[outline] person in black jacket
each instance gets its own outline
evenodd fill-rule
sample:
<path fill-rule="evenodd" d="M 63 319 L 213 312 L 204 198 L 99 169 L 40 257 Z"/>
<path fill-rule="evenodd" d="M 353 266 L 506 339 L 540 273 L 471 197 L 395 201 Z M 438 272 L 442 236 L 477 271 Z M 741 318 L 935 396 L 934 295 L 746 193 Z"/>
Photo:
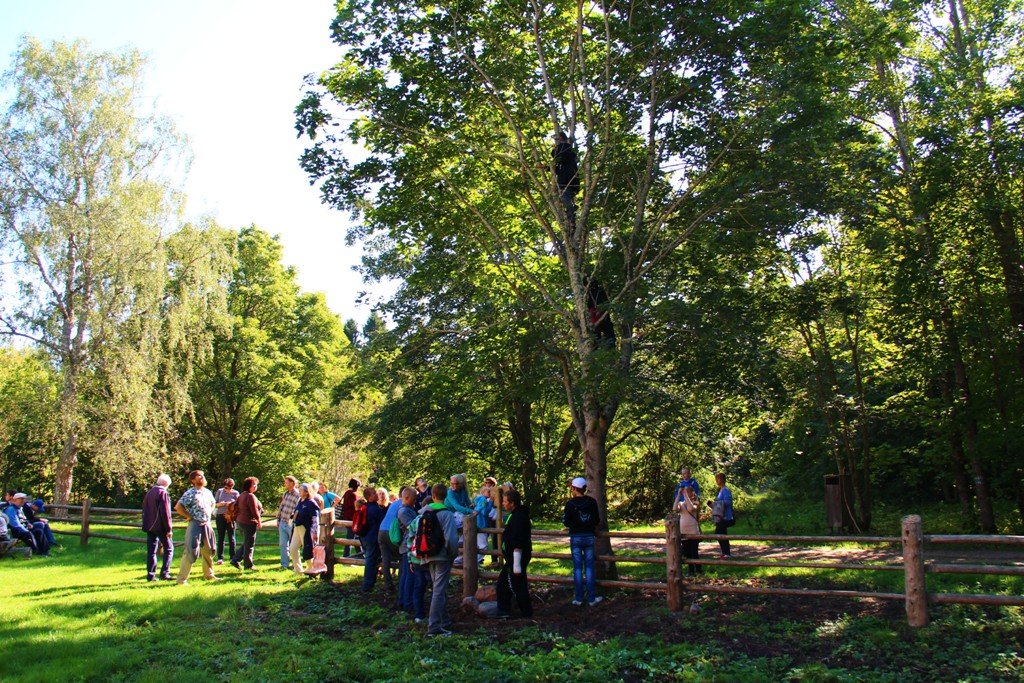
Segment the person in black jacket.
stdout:
<path fill-rule="evenodd" d="M 593 606 L 602 601 L 601 597 L 596 595 L 596 582 L 594 572 L 595 544 L 596 530 L 600 520 L 598 508 L 595 500 L 586 495 L 587 481 L 582 477 L 576 477 L 570 483 L 572 496 L 566 504 L 562 520 L 570 535 L 570 544 L 573 560 L 573 574 L 575 590 L 575 596 L 572 602 L 573 606 L 582 606 L 585 597 L 589 605 Z M 587 592 L 584 597 L 584 586 Z"/>
<path fill-rule="evenodd" d="M 576 211 L 575 198 L 580 188 L 577 154 L 565 133 L 560 130 L 555 136 L 555 144 L 552 150 L 552 156 L 554 163 L 555 178 L 559 193 L 563 203 L 569 223 L 573 231 L 575 230 Z"/>
<path fill-rule="evenodd" d="M 502 550 L 505 561 L 498 580 L 497 593 L 498 617 L 510 617 L 513 597 L 522 616 L 529 618 L 533 613 L 528 586 L 527 569 L 532 553 L 532 527 L 528 507 L 523 505 L 519 491 L 511 490 L 504 494 L 503 507 L 510 514 L 505 525 L 502 543 Z"/>

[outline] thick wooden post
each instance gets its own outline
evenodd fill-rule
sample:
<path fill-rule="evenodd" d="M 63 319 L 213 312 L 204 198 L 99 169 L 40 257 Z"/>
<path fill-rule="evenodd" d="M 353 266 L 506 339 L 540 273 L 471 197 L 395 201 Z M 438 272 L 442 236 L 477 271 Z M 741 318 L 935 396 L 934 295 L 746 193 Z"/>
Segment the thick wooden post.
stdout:
<path fill-rule="evenodd" d="M 496 511 L 495 527 L 499 530 L 496 535 L 498 553 L 494 558 L 494 568 L 500 570 L 503 564 L 503 555 L 501 551 L 503 538 L 502 528 L 504 524 L 503 501 L 504 488 L 498 487 L 495 501 Z"/>
<path fill-rule="evenodd" d="M 928 624 L 927 601 L 927 594 L 923 545 L 922 520 L 919 515 L 910 515 L 902 518 L 902 540 L 905 576 L 905 601 L 908 624 L 912 627 L 922 627 Z"/>
<path fill-rule="evenodd" d="M 324 546 L 325 552 L 325 564 L 327 568 L 326 572 L 321 574 L 322 579 L 328 582 L 333 582 L 335 558 L 334 555 L 335 544 L 334 533 L 334 518 L 335 512 L 334 508 L 327 508 L 321 512 L 320 519 L 320 543 Z"/>
<path fill-rule="evenodd" d="M 91 500 L 87 498 L 83 500 L 81 524 L 80 545 L 84 546 L 88 544 L 89 530 L 89 522 L 91 507 Z"/>
<path fill-rule="evenodd" d="M 478 586 L 478 578 L 479 574 L 478 565 L 477 530 L 477 521 L 475 515 L 464 515 L 463 520 L 463 598 L 475 596 Z"/>
<path fill-rule="evenodd" d="M 671 611 L 682 611 L 684 590 L 681 559 L 681 540 L 679 520 L 678 515 L 670 515 L 665 519 L 666 536 L 665 547 L 668 606 Z"/>

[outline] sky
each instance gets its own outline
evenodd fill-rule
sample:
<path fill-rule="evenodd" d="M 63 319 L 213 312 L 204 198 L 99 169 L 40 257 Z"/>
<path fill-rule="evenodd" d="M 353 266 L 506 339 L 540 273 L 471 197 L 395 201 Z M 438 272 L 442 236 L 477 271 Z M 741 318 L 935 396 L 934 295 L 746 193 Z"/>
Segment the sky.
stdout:
<path fill-rule="evenodd" d="M 253 225 L 281 237 L 285 263 L 297 268 L 299 285 L 306 291 L 324 291 L 329 307 L 344 320 L 354 318 L 361 326 L 371 312 L 371 305 L 356 305 L 357 293 L 366 288 L 351 267 L 359 263 L 360 248 L 345 246 L 344 237 L 349 221 L 347 214 L 324 207 L 296 161 L 305 146 L 294 130 L 294 109 L 301 98 L 303 76 L 330 68 L 340 57 L 340 48 L 330 41 L 329 26 L 334 14 L 334 0 L 180 0 L 172 4 L 131 0 L 0 0 L 0 54 L 3 71 L 8 71 L 22 35 L 31 35 L 43 41 L 86 39 L 95 51 L 135 47 L 150 58 L 144 83 L 146 92 L 156 98 L 157 112 L 174 120 L 179 131 L 189 136 L 193 160 L 184 188 L 188 199 L 186 217 L 212 216 L 223 226 L 237 229 Z"/>

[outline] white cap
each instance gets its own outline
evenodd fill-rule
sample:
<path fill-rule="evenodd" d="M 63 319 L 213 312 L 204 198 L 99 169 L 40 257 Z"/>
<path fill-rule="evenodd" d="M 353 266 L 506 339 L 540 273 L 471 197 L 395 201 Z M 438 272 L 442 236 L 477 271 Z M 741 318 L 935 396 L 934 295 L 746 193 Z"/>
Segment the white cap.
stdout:
<path fill-rule="evenodd" d="M 27 499 L 29 498 L 28 494 L 27 494 L 23 492 L 17 492 L 10 498 L 13 500 L 20 498 L 28 500 Z"/>
<path fill-rule="evenodd" d="M 570 485 L 575 488 L 584 489 L 588 486 L 586 480 L 582 477 L 576 477 L 571 481 Z"/>

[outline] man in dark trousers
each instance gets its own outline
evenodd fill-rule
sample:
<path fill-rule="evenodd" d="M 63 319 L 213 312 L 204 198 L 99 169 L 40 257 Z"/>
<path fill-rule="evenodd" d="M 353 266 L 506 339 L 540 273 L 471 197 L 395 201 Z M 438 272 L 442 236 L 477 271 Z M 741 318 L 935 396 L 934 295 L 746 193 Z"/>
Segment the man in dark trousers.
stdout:
<path fill-rule="evenodd" d="M 381 558 L 377 535 L 386 512 L 379 505 L 377 499 L 377 490 L 371 486 L 367 486 L 363 490 L 366 520 L 364 528 L 359 531 L 359 538 L 364 552 L 364 576 L 362 588 L 362 592 L 370 592 L 374 587 Z"/>
<path fill-rule="evenodd" d="M 173 557 L 172 526 L 171 504 L 167 489 L 171 483 L 170 477 L 162 473 L 157 479 L 155 485 L 145 495 L 143 503 L 143 519 L 142 526 L 147 535 L 147 581 L 153 581 L 156 577 L 158 546 L 163 548 L 163 561 L 160 576 L 162 580 L 171 580 L 170 568 Z"/>
<path fill-rule="evenodd" d="M 575 196 L 579 193 L 580 185 L 578 171 L 577 153 L 564 132 L 560 131 L 554 137 L 555 143 L 552 153 L 556 184 L 565 209 L 571 230 L 575 230 L 576 213 Z"/>
<path fill-rule="evenodd" d="M 358 479 L 352 478 L 348 483 L 348 489 L 343 493 L 340 517 L 340 521 L 352 521 L 355 511 L 356 502 L 358 498 L 358 490 L 362 483 Z M 356 537 L 350 525 L 346 529 L 346 539 L 351 540 Z M 353 547 L 347 544 L 344 546 L 343 557 L 349 557 Z M 356 555 L 362 554 L 360 550 Z"/>
<path fill-rule="evenodd" d="M 450 636 L 452 619 L 447 607 L 447 590 L 454 559 L 459 555 L 458 546 L 458 535 L 454 513 L 446 508 L 444 502 L 448 494 L 448 488 L 443 484 L 435 484 L 431 489 L 432 500 L 420 515 L 417 525 L 425 525 L 427 515 L 431 512 L 436 515 L 436 522 L 443 533 L 444 542 L 435 553 L 421 559 L 421 567 L 429 572 L 432 589 L 427 630 L 427 636 Z"/>
<path fill-rule="evenodd" d="M 533 613 L 528 589 L 527 568 L 532 555 L 531 524 L 528 507 L 522 504 L 520 493 L 514 489 L 504 493 L 503 506 L 505 511 L 510 513 L 505 523 L 502 545 L 502 550 L 505 561 L 497 583 L 497 593 L 498 617 L 507 619 L 510 615 L 513 597 L 522 616 L 529 618 Z"/>
<path fill-rule="evenodd" d="M 600 521 L 598 508 L 595 500 L 586 494 L 587 482 L 584 477 L 576 477 L 570 481 L 572 496 L 566 504 L 563 514 L 563 523 L 569 530 L 571 551 L 573 560 L 573 572 L 575 595 L 572 606 L 582 606 L 585 600 L 592 607 L 603 600 L 596 594 L 596 580 L 594 570 L 596 529 Z"/>

